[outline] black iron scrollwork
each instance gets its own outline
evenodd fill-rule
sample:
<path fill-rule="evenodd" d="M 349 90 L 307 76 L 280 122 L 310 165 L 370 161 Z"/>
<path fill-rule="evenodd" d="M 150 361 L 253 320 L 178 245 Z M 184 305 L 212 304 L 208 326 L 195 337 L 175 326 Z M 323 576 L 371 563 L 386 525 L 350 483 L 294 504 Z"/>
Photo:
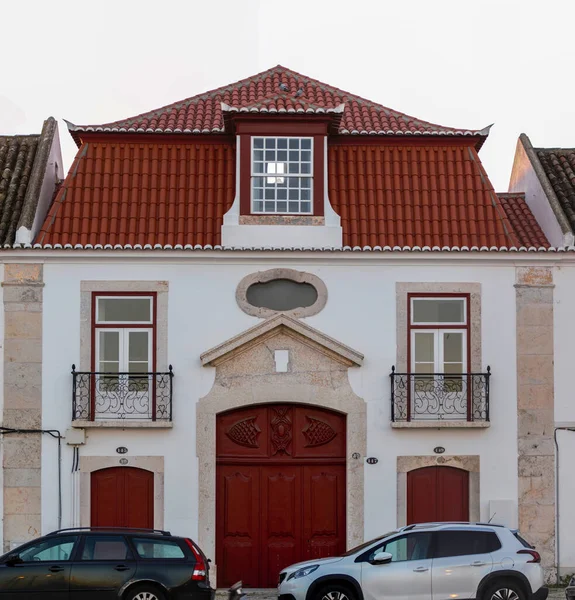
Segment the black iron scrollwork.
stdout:
<path fill-rule="evenodd" d="M 391 413 L 392 421 L 441 420 L 489 421 L 489 391 L 490 367 L 486 373 L 438 374 L 416 374 L 396 373 L 393 366 L 391 376 Z"/>
<path fill-rule="evenodd" d="M 153 373 L 115 373 L 77 372 L 73 364 L 73 420 L 95 420 L 130 419 L 168 421 L 172 420 L 173 371 L 171 365 L 169 372 Z"/>

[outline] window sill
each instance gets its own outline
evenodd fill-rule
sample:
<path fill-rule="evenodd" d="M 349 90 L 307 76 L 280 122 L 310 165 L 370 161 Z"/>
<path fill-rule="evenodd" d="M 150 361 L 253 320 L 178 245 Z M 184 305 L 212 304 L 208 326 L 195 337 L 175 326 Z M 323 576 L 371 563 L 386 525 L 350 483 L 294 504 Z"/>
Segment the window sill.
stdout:
<path fill-rule="evenodd" d="M 240 215 L 239 220 L 239 225 L 288 225 L 321 226 L 325 225 L 325 216 L 303 215 L 262 214 L 253 214 L 251 215 Z"/>
<path fill-rule="evenodd" d="M 154 429 L 169 429 L 173 428 L 173 422 L 169 421 L 135 420 L 117 419 L 113 419 L 109 420 L 97 420 L 93 421 L 89 420 L 72 420 L 72 427 L 77 428 L 98 428 L 103 429 L 108 428 L 129 429 L 133 428 Z"/>
<path fill-rule="evenodd" d="M 395 429 L 485 429 L 490 427 L 490 421 L 461 421 L 455 420 L 451 421 L 443 420 L 426 420 L 424 421 L 413 421 L 391 422 L 391 427 Z"/>

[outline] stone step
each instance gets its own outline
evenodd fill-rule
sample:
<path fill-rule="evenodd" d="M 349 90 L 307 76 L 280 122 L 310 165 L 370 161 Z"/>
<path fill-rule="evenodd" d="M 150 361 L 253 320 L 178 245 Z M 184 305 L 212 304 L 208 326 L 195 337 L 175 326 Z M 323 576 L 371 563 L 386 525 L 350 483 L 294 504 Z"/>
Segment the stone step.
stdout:
<path fill-rule="evenodd" d="M 244 588 L 243 590 L 246 600 L 277 600 L 278 595 L 276 588 Z M 228 596 L 228 588 L 220 588 L 216 590 L 216 600 L 227 600 Z"/>

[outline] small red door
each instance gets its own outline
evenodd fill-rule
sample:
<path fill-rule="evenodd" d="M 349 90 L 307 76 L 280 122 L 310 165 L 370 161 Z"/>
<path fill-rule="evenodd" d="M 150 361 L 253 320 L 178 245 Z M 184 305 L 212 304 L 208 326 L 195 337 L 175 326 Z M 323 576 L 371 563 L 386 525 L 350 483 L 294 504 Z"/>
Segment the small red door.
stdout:
<path fill-rule="evenodd" d="M 432 522 L 455 521 L 469 521 L 469 476 L 468 472 L 457 468 L 436 466 L 421 468 L 407 473 L 407 524 Z"/>
<path fill-rule="evenodd" d="M 92 472 L 91 477 L 91 525 L 97 527 L 122 527 L 153 528 L 154 482 L 153 472 L 141 469 L 129 467 L 113 467 Z"/>
<path fill-rule="evenodd" d="M 345 415 L 302 405 L 265 405 L 224 413 L 217 420 L 216 556 L 218 568 L 218 585 L 226 587 L 241 579 L 245 587 L 268 588 L 277 586 L 279 572 L 288 565 L 305 560 L 337 554 L 345 550 L 346 446 Z"/>

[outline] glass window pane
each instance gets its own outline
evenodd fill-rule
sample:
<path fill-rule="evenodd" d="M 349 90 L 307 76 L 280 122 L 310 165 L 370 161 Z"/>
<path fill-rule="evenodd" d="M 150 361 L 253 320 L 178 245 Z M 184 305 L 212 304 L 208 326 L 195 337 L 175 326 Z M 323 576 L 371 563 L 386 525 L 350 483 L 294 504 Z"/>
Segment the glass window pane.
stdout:
<path fill-rule="evenodd" d="M 119 362 L 115 362 L 101 361 L 99 370 L 103 373 L 116 373 L 120 371 L 120 364 Z"/>
<path fill-rule="evenodd" d="M 185 559 L 185 554 L 177 542 L 153 539 L 135 538 L 133 540 L 138 554 L 141 558 L 148 559 Z"/>
<path fill-rule="evenodd" d="M 99 330 L 99 362 L 115 362 L 119 361 L 119 357 L 120 351 L 119 347 L 120 341 L 120 333 L 117 331 L 113 331 Z"/>
<path fill-rule="evenodd" d="M 464 304 L 464 299 L 437 299 L 413 299 L 412 304 L 413 312 L 412 317 L 413 323 L 465 323 Z"/>
<path fill-rule="evenodd" d="M 392 562 L 419 560 L 430 558 L 431 537 L 431 533 L 416 533 L 397 538 L 385 544 L 381 550 L 388 553 L 392 554 Z M 370 560 L 374 557 L 370 555 Z"/>
<path fill-rule="evenodd" d="M 444 362 L 463 362 L 463 334 L 460 332 L 446 332 L 443 334 L 444 356 Z"/>
<path fill-rule="evenodd" d="M 98 300 L 98 322 L 102 323 L 109 322 L 151 322 L 152 315 L 151 311 L 152 299 L 147 297 L 109 298 L 101 297 Z"/>
<path fill-rule="evenodd" d="M 274 138 L 266 138 L 265 141 L 265 148 L 267 149 L 271 149 L 275 148 L 276 144 L 276 139 Z"/>
<path fill-rule="evenodd" d="M 70 559 L 74 545 L 77 539 L 75 536 L 68 536 L 55 539 L 46 540 L 30 546 L 19 553 L 21 560 L 25 562 L 39 562 L 66 561 Z"/>
<path fill-rule="evenodd" d="M 434 363 L 415 363 L 414 368 L 414 372 L 417 374 L 430 374 L 434 373 L 435 369 L 435 367 Z"/>
<path fill-rule="evenodd" d="M 263 138 L 254 138 L 254 148 L 263 148 L 264 146 L 264 142 Z"/>
<path fill-rule="evenodd" d="M 289 138 L 289 148 L 292 149 L 299 149 L 299 145 L 300 141 L 298 138 Z"/>
<path fill-rule="evenodd" d="M 444 373 L 447 374 L 459 374 L 463 373 L 463 363 L 450 363 L 444 365 Z"/>
<path fill-rule="evenodd" d="M 279 138 L 277 141 L 277 148 L 283 149 L 287 149 L 287 138 Z"/>
<path fill-rule="evenodd" d="M 82 561 L 115 560 L 124 560 L 131 557 L 128 547 L 123 537 L 119 536 L 87 536 L 81 558 Z"/>
<path fill-rule="evenodd" d="M 149 361 L 149 331 L 131 331 L 129 334 L 129 361 Z"/>
<path fill-rule="evenodd" d="M 311 142 L 312 140 L 308 138 L 309 139 L 302 139 L 301 142 L 301 148 L 304 149 L 311 149 Z"/>
<path fill-rule="evenodd" d="M 431 332 L 421 333 L 419 332 L 414 334 L 415 344 L 414 354 L 416 362 L 434 362 L 435 348 L 435 335 Z"/>
<path fill-rule="evenodd" d="M 437 546 L 435 555 L 437 558 L 448 557 L 483 554 L 490 552 L 493 547 L 498 545 L 498 540 L 493 540 L 493 533 L 476 531 L 441 531 L 437 533 Z"/>

